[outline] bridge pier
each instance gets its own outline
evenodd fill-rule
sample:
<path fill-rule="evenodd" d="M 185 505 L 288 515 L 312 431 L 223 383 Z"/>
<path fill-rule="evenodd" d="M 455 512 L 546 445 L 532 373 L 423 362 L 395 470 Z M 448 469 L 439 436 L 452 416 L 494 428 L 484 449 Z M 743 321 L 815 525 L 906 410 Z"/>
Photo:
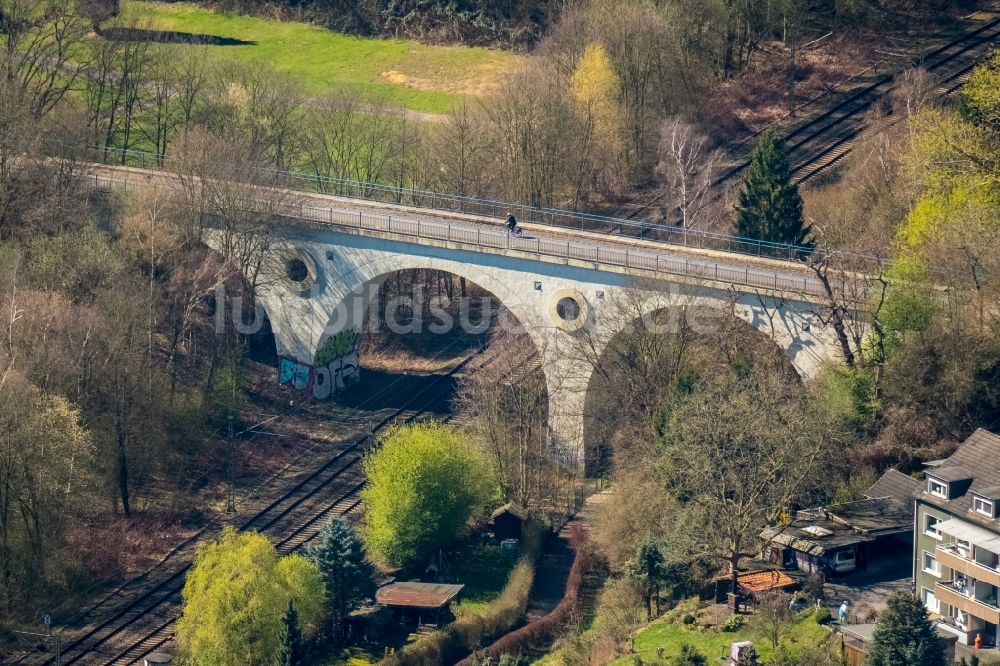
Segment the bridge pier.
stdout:
<path fill-rule="evenodd" d="M 667 307 L 673 315 L 688 317 L 687 324 L 712 326 L 710 311 L 733 311 L 782 348 L 803 377 L 815 375 L 824 360 L 837 357 L 835 339 L 816 315 L 817 304 L 785 294 L 771 294 L 706 283 L 655 281 L 628 273 L 610 272 L 584 262 L 554 261 L 521 253 L 475 251 L 446 242 L 417 241 L 379 232 L 355 233 L 336 229 L 292 226 L 280 229 L 261 272 L 257 295 L 270 320 L 279 357 L 278 378 L 282 384 L 320 400 L 349 389 L 360 379 L 356 342 L 382 281 L 399 270 L 418 269 L 440 270 L 464 277 L 494 295 L 528 332 L 541 358 L 549 399 L 549 431 L 553 447 L 565 462 L 584 465 L 584 404 L 594 364 L 613 336 L 652 313 Z"/>

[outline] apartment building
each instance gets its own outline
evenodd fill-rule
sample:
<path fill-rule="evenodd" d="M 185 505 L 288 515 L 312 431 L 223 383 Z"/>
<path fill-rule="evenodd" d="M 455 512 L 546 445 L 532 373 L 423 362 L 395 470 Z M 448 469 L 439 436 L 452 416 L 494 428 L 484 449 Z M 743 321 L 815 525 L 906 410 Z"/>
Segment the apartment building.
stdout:
<path fill-rule="evenodd" d="M 960 644 L 973 645 L 978 635 L 984 647 L 997 645 L 1000 610 L 998 595 L 1000 588 L 1000 435 L 981 429 L 968 438 L 949 458 L 930 464 L 926 472 L 926 485 L 916 497 L 914 520 L 914 572 L 915 590 L 940 625 L 957 634 Z"/>

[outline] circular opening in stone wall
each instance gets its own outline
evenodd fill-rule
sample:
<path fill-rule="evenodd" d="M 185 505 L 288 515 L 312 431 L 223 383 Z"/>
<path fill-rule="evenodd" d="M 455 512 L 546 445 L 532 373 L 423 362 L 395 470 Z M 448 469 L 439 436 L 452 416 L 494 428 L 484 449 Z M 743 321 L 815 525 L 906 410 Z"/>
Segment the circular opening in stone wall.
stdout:
<path fill-rule="evenodd" d="M 309 277 L 309 269 L 305 262 L 299 258 L 291 258 L 286 265 L 286 273 L 288 278 L 294 282 L 301 282 L 305 280 Z"/>
<path fill-rule="evenodd" d="M 571 297 L 563 297 L 557 302 L 556 310 L 559 317 L 566 322 L 574 322 L 579 318 L 581 310 L 580 305 L 577 300 Z"/>

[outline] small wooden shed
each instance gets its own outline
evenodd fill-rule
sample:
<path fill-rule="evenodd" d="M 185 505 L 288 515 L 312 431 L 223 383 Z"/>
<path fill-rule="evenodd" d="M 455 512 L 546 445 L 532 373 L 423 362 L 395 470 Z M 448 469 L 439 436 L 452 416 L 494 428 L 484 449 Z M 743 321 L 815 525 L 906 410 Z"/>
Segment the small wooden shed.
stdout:
<path fill-rule="evenodd" d="M 508 503 L 496 509 L 491 515 L 489 522 L 490 528 L 495 538 L 499 542 L 509 539 L 521 539 L 523 526 L 529 517 L 527 510 L 515 503 Z"/>

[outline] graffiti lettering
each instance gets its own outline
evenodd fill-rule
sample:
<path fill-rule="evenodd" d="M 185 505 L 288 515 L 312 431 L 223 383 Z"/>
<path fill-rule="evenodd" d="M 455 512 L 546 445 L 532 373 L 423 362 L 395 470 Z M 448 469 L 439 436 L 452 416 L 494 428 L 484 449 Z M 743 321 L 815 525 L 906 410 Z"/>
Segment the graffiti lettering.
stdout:
<path fill-rule="evenodd" d="M 279 384 L 292 386 L 294 388 L 301 391 L 307 389 L 311 383 L 312 367 L 306 364 L 301 363 L 295 359 L 287 357 L 281 357 L 279 363 Z"/>
<path fill-rule="evenodd" d="M 356 348 L 359 332 L 353 328 L 329 337 L 315 356 L 315 366 L 289 357 L 281 357 L 279 361 L 279 383 L 301 391 L 311 391 L 314 398 L 322 400 L 360 381 L 360 367 L 359 356 Z"/>
<path fill-rule="evenodd" d="M 348 329 L 329 337 L 316 355 L 315 360 L 317 366 L 321 366 L 326 365 L 336 359 L 344 356 L 355 350 L 356 343 L 360 333 L 355 329 Z"/>

